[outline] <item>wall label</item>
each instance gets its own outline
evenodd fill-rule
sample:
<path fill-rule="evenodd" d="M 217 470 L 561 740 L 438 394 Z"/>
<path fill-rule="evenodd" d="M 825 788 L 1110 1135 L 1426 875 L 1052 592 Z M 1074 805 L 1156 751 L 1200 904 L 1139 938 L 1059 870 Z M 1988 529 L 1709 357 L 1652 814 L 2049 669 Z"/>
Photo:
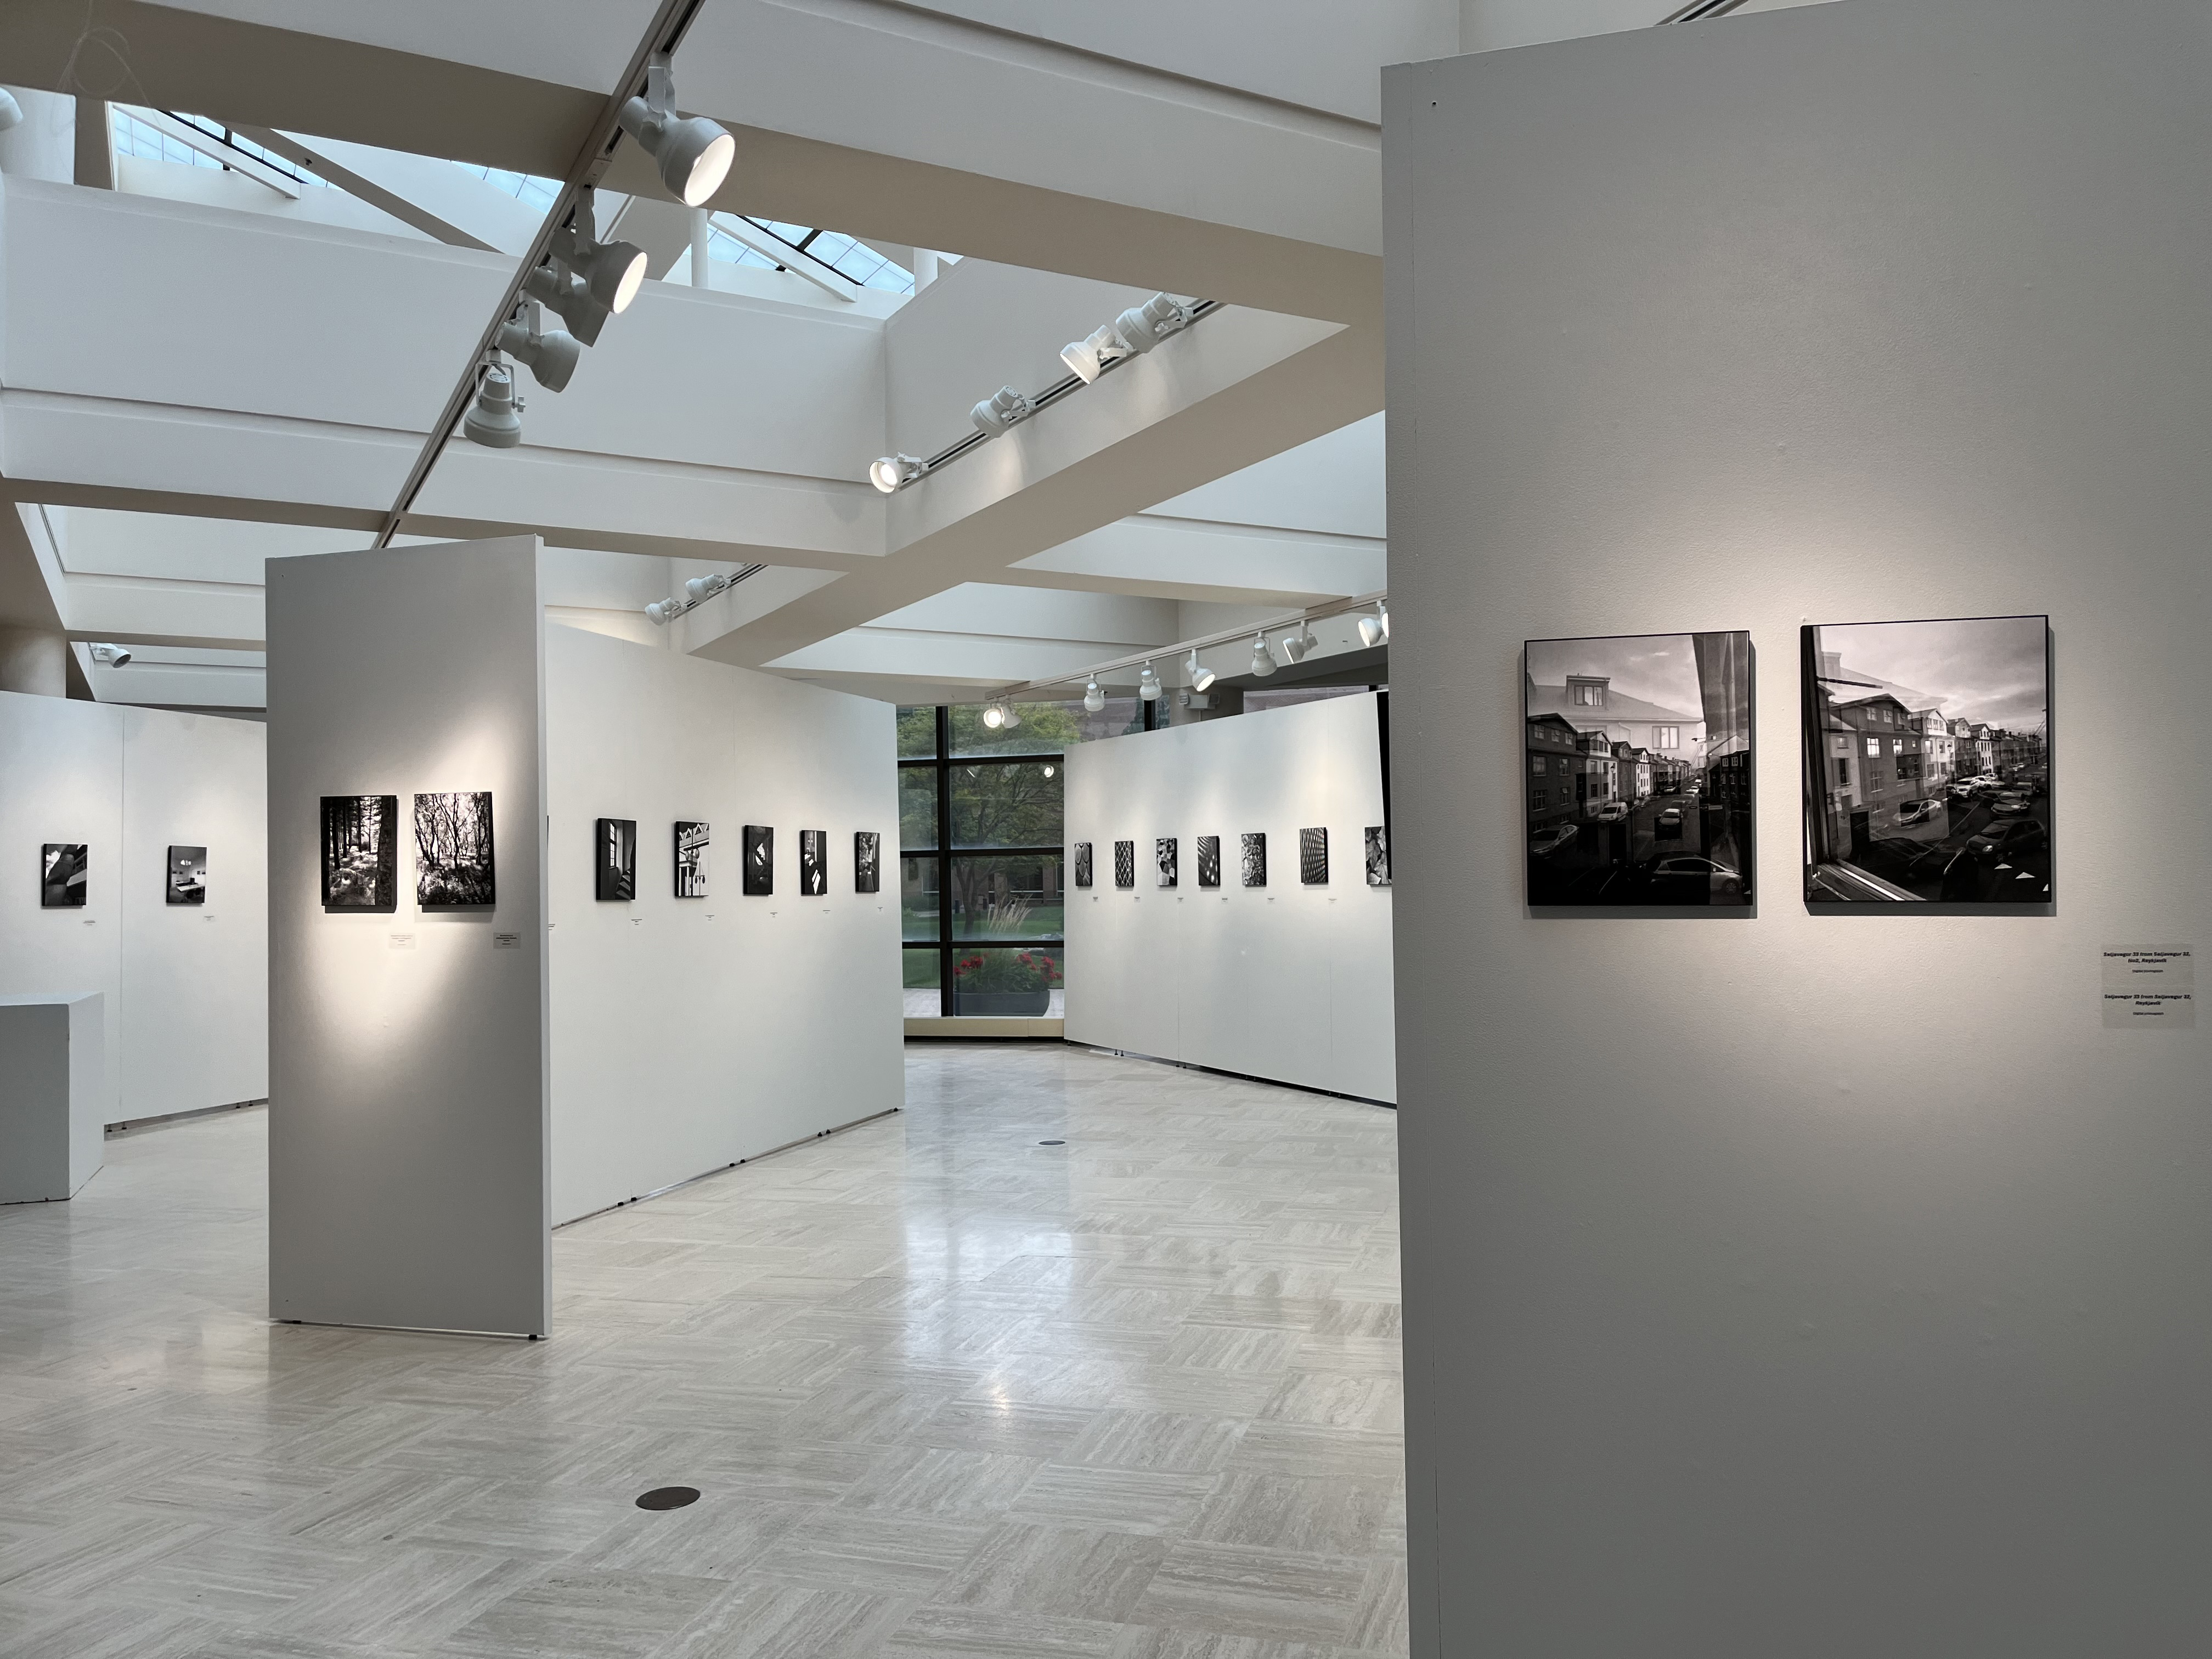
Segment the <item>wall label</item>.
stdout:
<path fill-rule="evenodd" d="M 494 949 L 503 949 L 520 950 L 521 944 L 521 937 L 519 932 L 495 932 L 493 938 Z"/>
<path fill-rule="evenodd" d="M 414 951 L 416 947 L 416 935 L 412 933 L 393 933 L 388 935 L 388 948 L 394 951 Z"/>
<path fill-rule="evenodd" d="M 2101 952 L 2103 1025 L 2107 1029 L 2195 1028 L 2193 949 L 2189 945 L 2160 945 L 2107 948 Z"/>

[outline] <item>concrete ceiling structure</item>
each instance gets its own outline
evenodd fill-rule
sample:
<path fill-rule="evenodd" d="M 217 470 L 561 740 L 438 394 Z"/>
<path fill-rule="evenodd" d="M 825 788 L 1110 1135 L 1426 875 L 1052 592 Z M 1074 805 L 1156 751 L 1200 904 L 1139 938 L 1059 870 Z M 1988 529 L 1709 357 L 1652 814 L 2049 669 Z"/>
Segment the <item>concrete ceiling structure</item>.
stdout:
<path fill-rule="evenodd" d="M 709 207 L 763 248 L 745 221 L 832 228 L 894 260 L 928 248 L 959 257 L 911 294 L 718 258 L 693 282 L 686 222 L 635 143 L 618 148 L 599 196 L 600 222 L 647 247 L 656 273 L 556 397 L 529 385 L 520 448 L 447 442 L 400 531 L 417 540 L 535 532 L 553 546 L 548 609 L 562 619 L 719 659 L 903 701 L 955 699 L 1385 586 L 1378 69 L 1384 63 L 1660 21 L 1654 5 L 1522 0 L 1249 0 L 1072 9 L 1024 0 L 704 0 L 676 58 L 678 100 L 737 136 L 737 163 Z M 27 120 L 0 139 L 0 622 L 133 647 L 126 669 L 77 660 L 94 696 L 169 706 L 258 707 L 263 560 L 364 545 L 382 524 L 541 216 L 515 179 L 563 179 L 654 14 L 653 0 L 17 0 L 0 11 L 0 80 L 21 89 Z M 878 454 L 931 454 L 969 432 L 968 409 L 1006 384 L 1032 393 L 1065 374 L 1058 349 L 1160 290 L 1219 305 L 1190 329 L 890 498 L 865 482 Z M 642 611 L 693 574 L 759 568 L 661 630 Z M 117 154 L 107 101 L 137 109 L 166 142 Z M 197 117 L 267 154 L 226 170 L 185 118 Z"/>

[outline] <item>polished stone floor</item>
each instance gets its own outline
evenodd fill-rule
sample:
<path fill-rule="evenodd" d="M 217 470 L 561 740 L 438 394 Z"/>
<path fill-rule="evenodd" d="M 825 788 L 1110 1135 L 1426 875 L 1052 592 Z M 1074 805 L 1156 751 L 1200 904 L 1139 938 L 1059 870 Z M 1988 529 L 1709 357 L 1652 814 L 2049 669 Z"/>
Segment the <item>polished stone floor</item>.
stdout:
<path fill-rule="evenodd" d="M 0 1209 L 0 1654 L 32 1656 L 742 1656 L 744 1659 L 1084 1656 L 1109 1659 L 1333 1659 L 1406 1652 L 1394 1117 L 1382 1109 L 1056 1046 L 910 1046 L 908 1111 L 563 1230 L 556 1236 L 556 1328 L 544 1344 L 269 1325 L 264 1310 L 265 1116 L 256 1110 L 112 1139 L 109 1165 L 73 1204 Z M 636 1494 L 672 1482 L 701 1489 L 690 1508 L 641 1511 Z"/>

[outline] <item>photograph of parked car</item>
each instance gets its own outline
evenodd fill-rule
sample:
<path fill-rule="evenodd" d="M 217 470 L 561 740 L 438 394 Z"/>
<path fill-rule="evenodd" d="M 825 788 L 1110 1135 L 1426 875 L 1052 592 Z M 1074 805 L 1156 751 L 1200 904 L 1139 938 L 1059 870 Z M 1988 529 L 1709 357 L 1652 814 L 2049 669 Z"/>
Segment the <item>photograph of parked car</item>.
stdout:
<path fill-rule="evenodd" d="M 2048 617 L 2026 616 L 1807 626 L 1802 631 L 1806 902 L 1812 904 L 1907 902 L 2042 904 L 2051 902 Z"/>
<path fill-rule="evenodd" d="M 1529 641 L 1525 647 L 1523 780 L 1528 903 L 1531 906 L 1745 906 L 1752 902 L 1753 794 L 1752 647 L 1748 632 L 1735 631 Z"/>

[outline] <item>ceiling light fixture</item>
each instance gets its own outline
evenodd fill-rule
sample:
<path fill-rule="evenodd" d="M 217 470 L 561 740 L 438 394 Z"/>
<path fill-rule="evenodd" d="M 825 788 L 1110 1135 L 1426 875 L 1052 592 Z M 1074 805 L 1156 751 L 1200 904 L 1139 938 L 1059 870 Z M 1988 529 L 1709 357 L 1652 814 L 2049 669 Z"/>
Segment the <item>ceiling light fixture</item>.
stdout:
<path fill-rule="evenodd" d="M 1213 671 L 1201 665 L 1197 651 L 1194 647 L 1189 654 L 1187 665 L 1188 682 L 1191 689 L 1201 692 L 1206 691 L 1218 678 Z"/>
<path fill-rule="evenodd" d="M 0 131 L 9 131 L 20 124 L 23 118 L 23 112 L 17 100 L 3 88 L 0 88 Z"/>
<path fill-rule="evenodd" d="M 128 665 L 132 659 L 132 653 L 125 647 L 111 643 L 97 643 L 91 646 L 90 653 L 94 662 L 107 666 L 119 667 Z"/>
<path fill-rule="evenodd" d="M 619 124 L 656 161 L 663 185 L 688 208 L 704 204 L 723 184 L 734 160 L 735 141 L 720 124 L 702 117 L 684 118 L 676 115 L 671 57 L 662 51 L 650 56 L 644 95 L 628 100 L 618 114 Z"/>
<path fill-rule="evenodd" d="M 1276 665 L 1269 651 L 1265 632 L 1261 631 L 1255 636 L 1250 673 L 1256 678 L 1265 678 L 1276 672 Z"/>
<path fill-rule="evenodd" d="M 1087 712 L 1097 713 L 1103 711 L 1106 702 L 1105 694 L 1094 675 L 1087 683 L 1082 703 Z"/>
<path fill-rule="evenodd" d="M 488 447 L 512 448 L 521 442 L 523 399 L 517 396 L 511 371 L 495 351 L 481 372 L 477 392 L 462 422 L 464 435 L 472 441 Z"/>
<path fill-rule="evenodd" d="M 580 191 L 571 223 L 553 232 L 550 250 L 556 264 L 579 277 L 590 297 L 613 314 L 622 314 L 633 301 L 647 271 L 647 255 L 635 245 L 622 240 L 602 244 L 595 240 L 596 214 L 594 191 L 587 187 Z"/>
<path fill-rule="evenodd" d="M 1376 617 L 1360 617 L 1357 625 L 1363 645 L 1370 648 L 1388 641 L 1389 635 L 1389 623 L 1386 603 L 1377 602 Z"/>
<path fill-rule="evenodd" d="M 977 429 L 988 437 L 999 435 L 1036 412 L 1036 405 L 1033 400 L 1011 386 L 1006 386 L 991 398 L 975 404 L 971 412 L 971 421 Z"/>
<path fill-rule="evenodd" d="M 1138 692 L 1140 698 L 1147 702 L 1156 701 L 1161 694 L 1162 687 L 1161 683 L 1151 662 L 1147 660 L 1143 665 L 1139 678 Z"/>
<path fill-rule="evenodd" d="M 1285 655 L 1292 665 L 1302 661 L 1305 655 L 1319 643 L 1305 618 L 1302 617 L 1280 642 Z"/>
<path fill-rule="evenodd" d="M 903 454 L 896 454 L 878 459 L 869 465 L 869 481 L 881 493 L 890 495 L 921 477 L 929 471 L 927 463 L 918 458 Z"/>
<path fill-rule="evenodd" d="M 1095 383 L 1109 367 L 1132 356 L 1133 350 L 1110 325 L 1102 326 L 1081 341 L 1072 343 L 1062 348 L 1060 356 L 1071 371 L 1085 384 Z"/>
<path fill-rule="evenodd" d="M 665 625 L 677 616 L 682 614 L 688 607 L 672 597 L 647 605 L 645 613 L 656 626 Z"/>
<path fill-rule="evenodd" d="M 524 293 L 541 302 L 562 319 L 572 337 L 582 345 L 594 345 L 611 311 L 592 297 L 582 279 L 549 263 L 534 267 L 524 282 Z"/>
<path fill-rule="evenodd" d="M 1113 325 L 1113 331 L 1133 353 L 1145 354 L 1174 333 L 1182 331 L 1195 319 L 1192 307 L 1162 292 L 1139 307 L 1122 313 Z"/>
<path fill-rule="evenodd" d="M 692 604 L 696 605 L 724 591 L 730 586 L 728 578 L 720 573 L 717 572 L 690 579 L 684 585 L 686 593 Z"/>
<path fill-rule="evenodd" d="M 560 331 L 543 331 L 538 301 L 527 301 L 518 307 L 514 317 L 501 328 L 498 343 L 501 349 L 531 369 L 534 380 L 547 391 L 556 393 L 565 389 L 580 360 L 581 346 L 574 337 Z"/>

